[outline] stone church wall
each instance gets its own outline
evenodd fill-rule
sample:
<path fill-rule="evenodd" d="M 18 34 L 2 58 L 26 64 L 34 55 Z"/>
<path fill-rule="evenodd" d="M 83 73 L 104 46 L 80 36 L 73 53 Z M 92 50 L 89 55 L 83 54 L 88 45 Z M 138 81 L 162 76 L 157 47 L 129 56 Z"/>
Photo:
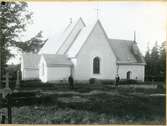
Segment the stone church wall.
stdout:
<path fill-rule="evenodd" d="M 22 80 L 39 80 L 39 70 L 37 69 L 32 69 L 24 68 L 22 72 Z"/>
<path fill-rule="evenodd" d="M 77 80 L 87 81 L 91 78 L 104 79 L 113 79 L 115 78 L 116 68 L 116 58 L 113 52 L 112 51 L 110 46 L 100 25 L 98 24 L 97 23 L 94 29 L 81 49 L 77 57 L 76 66 L 75 64 L 74 73 L 74 78 Z M 96 58 L 94 57 L 99 57 L 100 59 L 100 73 L 98 74 L 93 74 L 93 58 Z"/>
<path fill-rule="evenodd" d="M 145 70 L 144 69 L 144 65 L 119 65 L 119 68 L 118 73 L 120 77 L 120 79 L 127 79 L 127 72 L 130 71 L 130 79 L 139 80 L 140 81 L 144 81 Z"/>

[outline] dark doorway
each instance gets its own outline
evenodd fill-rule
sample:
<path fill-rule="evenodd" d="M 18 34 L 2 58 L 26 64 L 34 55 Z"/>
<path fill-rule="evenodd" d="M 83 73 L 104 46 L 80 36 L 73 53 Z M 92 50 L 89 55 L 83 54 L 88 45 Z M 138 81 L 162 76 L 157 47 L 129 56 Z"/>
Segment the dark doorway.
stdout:
<path fill-rule="evenodd" d="M 127 74 L 127 80 L 130 80 L 131 78 L 131 71 L 128 71 Z"/>

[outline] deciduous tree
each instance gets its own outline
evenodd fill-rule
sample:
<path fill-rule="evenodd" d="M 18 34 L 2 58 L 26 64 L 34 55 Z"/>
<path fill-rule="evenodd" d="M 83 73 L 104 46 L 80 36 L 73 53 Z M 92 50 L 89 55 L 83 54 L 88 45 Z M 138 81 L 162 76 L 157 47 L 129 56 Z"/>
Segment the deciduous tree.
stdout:
<path fill-rule="evenodd" d="M 26 29 L 27 24 L 31 22 L 32 12 L 31 13 L 28 9 L 28 4 L 25 2 L 16 2 L 12 1 L 14 2 L 1 2 L 0 7 L 0 76 L 0 81 L 1 81 L 1 77 L 3 73 L 4 69 L 3 70 L 4 66 L 8 60 L 12 55 L 10 51 L 9 47 L 15 46 L 20 48 L 23 50 L 21 51 L 30 52 L 38 52 L 41 47 L 43 46 L 46 41 L 46 40 L 41 39 L 42 37 L 42 32 L 40 32 L 35 36 L 29 40 L 24 42 L 23 40 L 21 43 L 19 38 L 21 33 L 27 30 Z M 0 83 L 0 88 L 1 86 L 1 82 Z"/>

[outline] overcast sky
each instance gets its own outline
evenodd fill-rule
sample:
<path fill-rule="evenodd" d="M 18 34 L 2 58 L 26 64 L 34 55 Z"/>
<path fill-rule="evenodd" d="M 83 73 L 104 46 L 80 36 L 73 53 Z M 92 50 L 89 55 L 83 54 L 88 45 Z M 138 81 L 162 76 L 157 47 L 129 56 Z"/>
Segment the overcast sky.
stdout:
<path fill-rule="evenodd" d="M 106 31 L 107 35 L 111 38 L 116 39 L 122 39 L 133 40 L 133 32 L 136 31 L 136 39 L 140 49 L 143 55 L 147 49 L 148 41 L 151 48 L 157 40 L 159 44 L 166 40 L 166 31 L 167 15 L 166 17 L 167 11 L 166 6 L 162 1 L 161 3 L 155 2 L 61 2 L 28 2 L 29 8 L 33 13 L 33 24 L 28 26 L 28 30 L 26 34 L 25 39 L 31 37 L 41 30 L 43 31 L 45 37 L 49 39 L 51 37 L 56 39 L 70 22 L 70 17 L 75 22 L 81 16 L 86 24 L 90 24 L 94 22 L 99 18 Z M 98 18 L 97 15 L 97 7 L 99 9 Z M 54 41 L 53 46 L 56 46 L 56 43 Z"/>

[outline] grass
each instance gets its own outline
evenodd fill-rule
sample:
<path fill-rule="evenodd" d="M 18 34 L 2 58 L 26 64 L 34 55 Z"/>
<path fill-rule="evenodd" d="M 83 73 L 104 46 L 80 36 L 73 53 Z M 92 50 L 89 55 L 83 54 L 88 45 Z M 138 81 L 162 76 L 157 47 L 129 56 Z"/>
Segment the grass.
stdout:
<path fill-rule="evenodd" d="M 34 106 L 26 106 L 18 108 L 14 107 L 13 110 L 13 123 L 18 124 L 117 124 L 115 123 L 120 124 L 162 124 L 162 119 L 157 116 L 153 118 L 151 116 L 149 120 L 147 117 L 143 117 L 137 118 L 132 115 L 125 114 L 124 118 L 114 114 L 98 113 L 90 111 L 73 109 L 69 107 L 64 108 L 60 108 L 60 107 L 55 105 L 50 106 L 44 105 L 40 106 L 36 106 L 32 105 Z"/>
<path fill-rule="evenodd" d="M 42 103 L 37 103 L 33 105 L 27 105 L 19 107 L 13 107 L 13 123 L 34 124 L 60 124 L 58 123 L 65 124 L 111 124 L 115 123 L 120 124 L 151 124 L 165 124 L 165 109 L 164 98 L 160 97 L 156 98 L 145 97 L 123 96 L 118 94 L 113 96 L 104 94 L 95 94 L 97 95 L 81 96 L 80 97 L 88 99 L 88 102 L 63 102 L 57 99 L 63 97 L 71 99 L 72 95 L 53 95 L 49 97 L 53 100 L 46 99 Z"/>
<path fill-rule="evenodd" d="M 31 95 L 25 94 L 25 97 L 21 97 L 17 95 L 15 95 L 13 106 L 16 106 L 12 108 L 13 122 L 15 124 L 19 123 L 24 124 L 150 124 L 148 125 L 155 124 L 165 124 L 165 96 L 150 96 L 150 94 L 161 93 L 165 93 L 165 89 L 144 89 L 122 88 L 120 87 L 117 89 L 107 85 L 98 85 L 100 84 L 85 85 L 75 85 L 75 89 L 72 90 L 62 85 L 58 85 L 53 88 L 57 89 L 53 91 L 53 94 L 44 94 L 39 92 L 34 96 L 33 92 Z M 6 112 L 5 107 L 0 110 Z M 61 91 L 63 93 L 57 93 Z M 137 95 L 141 93 L 143 95 Z"/>

